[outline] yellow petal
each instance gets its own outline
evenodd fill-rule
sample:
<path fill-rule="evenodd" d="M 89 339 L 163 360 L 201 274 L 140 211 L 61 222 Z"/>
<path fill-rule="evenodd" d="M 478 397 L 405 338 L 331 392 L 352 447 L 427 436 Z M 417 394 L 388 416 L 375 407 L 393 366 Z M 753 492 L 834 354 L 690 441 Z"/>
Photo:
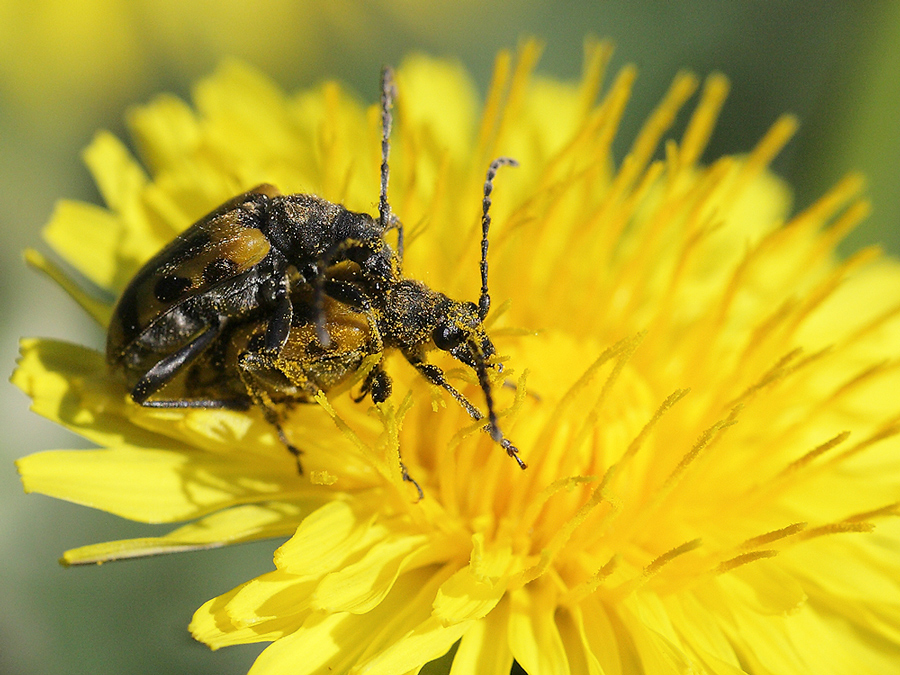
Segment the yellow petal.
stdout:
<path fill-rule="evenodd" d="M 34 454 L 18 460 L 17 464 L 26 492 L 36 492 L 99 509 L 141 522 L 158 523 L 190 519 L 245 501 L 262 501 L 279 496 L 278 483 L 241 485 L 247 468 L 227 457 L 198 452 L 191 455 L 167 450 L 142 449 L 126 446 L 99 450 L 49 451 Z M 273 471 L 273 477 L 282 472 Z"/>
<path fill-rule="evenodd" d="M 564 645 L 560 637 L 554 618 L 556 606 L 556 594 L 546 577 L 541 577 L 525 587 L 516 591 L 511 595 L 510 616 L 507 637 L 513 655 L 522 668 L 531 675 L 568 675 L 570 671 Z"/>
<path fill-rule="evenodd" d="M 639 665 L 632 663 L 629 653 L 622 653 L 617 630 L 610 619 L 607 608 L 594 597 L 588 597 L 581 603 L 580 615 L 576 615 L 576 622 L 580 620 L 583 640 L 599 664 L 600 671 L 604 675 L 621 675 L 628 672 L 636 672 Z"/>
<path fill-rule="evenodd" d="M 856 675 L 880 675 L 897 671 L 898 657 L 896 642 L 887 642 L 865 631 L 858 633 L 854 630 L 835 630 L 835 615 L 827 609 L 820 610 L 810 604 L 784 625 L 787 637 L 808 664 L 808 673 L 852 673 Z M 860 636 L 870 644 L 867 649 L 859 649 Z"/>
<path fill-rule="evenodd" d="M 201 134 L 194 111 L 182 100 L 170 95 L 162 95 L 155 98 L 149 106 L 133 109 L 128 116 L 128 122 L 143 161 L 149 169 L 156 175 L 178 167 L 187 157 L 192 157 L 201 141 Z"/>
<path fill-rule="evenodd" d="M 468 675 L 475 672 L 481 675 L 509 675 L 514 660 L 507 641 L 503 637 L 506 633 L 506 625 L 509 616 L 508 601 L 503 601 L 484 618 L 474 622 L 461 638 L 459 647 L 454 657 L 450 675 Z"/>
<path fill-rule="evenodd" d="M 231 601 L 252 581 L 234 589 L 207 602 L 195 612 L 189 628 L 194 638 L 214 649 L 226 646 L 255 643 L 276 640 L 295 631 L 299 624 L 296 612 L 290 612 L 284 616 L 280 616 L 256 623 L 236 622 L 229 611 Z M 292 580 L 287 580 L 281 588 L 293 589 L 297 587 Z M 270 575 L 263 575 L 260 579 L 265 584 Z"/>
<path fill-rule="evenodd" d="M 293 536 L 275 552 L 274 561 L 279 570 L 303 577 L 319 577 L 338 567 L 358 550 L 366 550 L 371 543 L 386 535 L 386 530 L 380 526 L 371 526 L 371 519 L 363 520 L 351 505 L 343 501 L 333 501 L 321 507 L 305 518 Z"/>
<path fill-rule="evenodd" d="M 897 553 L 892 544 L 851 535 L 834 538 L 824 537 L 806 547 L 800 547 L 785 554 L 785 561 L 797 577 L 807 580 L 804 586 L 815 606 L 840 612 L 863 630 L 871 632 L 892 643 L 900 643 L 900 589 L 894 569 Z M 891 528 L 895 533 L 899 528 L 893 523 L 879 524 L 877 535 Z M 882 602 L 872 603 L 870 598 L 879 598 Z M 809 573 L 815 569 L 815 577 Z"/>
<path fill-rule="evenodd" d="M 697 661 L 707 670 L 701 672 L 708 672 L 712 675 L 746 675 L 747 671 L 740 665 L 731 660 L 726 661 L 700 648 L 693 648 L 692 652 L 696 657 Z"/>
<path fill-rule="evenodd" d="M 108 132 L 99 132 L 84 152 L 84 157 L 103 198 L 110 210 L 122 214 L 133 208 L 137 202 L 137 196 L 149 180 L 139 164 L 120 140 Z"/>
<path fill-rule="evenodd" d="M 582 621 L 579 615 L 580 607 L 575 607 L 558 608 L 555 614 L 555 619 L 564 648 L 572 675 L 600 675 L 602 670 L 596 657 L 590 650 L 584 637 Z"/>
<path fill-rule="evenodd" d="M 194 99 L 199 112 L 206 120 L 204 132 L 213 134 L 214 140 L 219 140 L 218 136 L 230 132 L 238 133 L 238 137 L 230 139 L 231 147 L 236 150 L 251 138 L 272 144 L 270 148 L 264 147 L 253 148 L 254 153 L 279 150 L 278 141 L 286 126 L 288 117 L 285 113 L 286 99 L 281 89 L 266 75 L 245 63 L 235 60 L 227 60 L 220 65 L 212 76 L 198 83 L 194 90 Z"/>
<path fill-rule="evenodd" d="M 666 607 L 682 641 L 691 648 L 706 665 L 715 673 L 723 673 L 742 672 L 739 658 L 735 652 L 734 647 L 722 629 L 718 621 L 711 621 L 709 612 L 694 594 L 686 593 L 679 596 L 673 596 L 666 599 Z"/>
<path fill-rule="evenodd" d="M 421 56 L 406 57 L 398 71 L 398 104 L 403 125 L 408 125 L 429 142 L 435 143 L 446 152 L 455 153 L 457 162 L 471 153 L 476 117 L 476 91 L 468 72 L 458 63 L 446 62 L 438 65 L 431 59 Z M 422 182 L 427 185 L 433 178 L 425 176 Z M 412 94 L 403 95 L 403 92 L 416 92 Z"/>
<path fill-rule="evenodd" d="M 465 632 L 473 623 L 468 621 L 445 627 L 438 619 L 431 617 L 396 641 L 372 659 L 359 663 L 349 672 L 370 675 L 403 675 L 418 668 L 424 663 L 434 660 L 445 654 L 450 648 Z"/>
<path fill-rule="evenodd" d="M 296 632 L 279 640 L 265 650 L 251 669 L 250 675 L 280 675 L 284 673 L 295 675 L 328 675 L 351 672 L 354 666 L 380 654 L 387 648 L 428 620 L 430 612 L 429 596 L 433 597 L 436 587 L 450 574 L 425 567 L 404 575 L 394 592 L 372 611 L 365 614 L 337 613 L 333 614 L 313 613 L 303 623 Z M 420 654 L 415 665 L 422 665 L 429 659 Z"/>
<path fill-rule="evenodd" d="M 69 565 L 100 563 L 117 560 L 215 548 L 267 538 L 285 536 L 294 530 L 302 512 L 296 504 L 283 503 L 254 504 L 222 510 L 181 527 L 161 537 L 141 538 L 102 543 L 69 550 L 63 556 L 62 563 Z"/>
<path fill-rule="evenodd" d="M 85 277 L 102 288 L 112 290 L 124 286 L 125 275 L 120 273 L 118 250 L 123 236 L 123 226 L 120 218 L 101 207 L 79 202 L 59 201 L 50 220 L 43 233 L 44 238 L 54 251 L 68 262 Z"/>
<path fill-rule="evenodd" d="M 138 447 L 176 448 L 177 444 L 163 436 L 135 427 L 124 412 L 124 386 L 117 390 L 108 373 L 108 368 L 103 354 L 87 348 L 55 340 L 23 339 L 20 346 L 21 357 L 11 381 L 33 399 L 31 410 L 101 445 L 110 446 L 126 442 Z"/>
<path fill-rule="evenodd" d="M 401 573 L 410 566 L 419 552 L 434 553 L 428 550 L 429 537 L 425 535 L 395 538 L 374 544 L 359 561 L 326 575 L 316 590 L 314 603 L 317 608 L 329 612 L 342 611 L 364 613 L 369 611 L 383 600 Z"/>
<path fill-rule="evenodd" d="M 256 630 L 265 623 L 275 622 L 280 626 L 280 620 L 290 617 L 293 625 L 300 625 L 311 612 L 311 600 L 317 581 L 302 578 L 277 570 L 260 576 L 241 586 L 224 609 L 235 627 L 240 629 L 247 627 Z"/>
<path fill-rule="evenodd" d="M 808 598 L 795 577 L 791 575 L 779 564 L 773 561 L 761 560 L 753 564 L 740 567 L 723 576 L 721 580 L 732 595 L 732 600 L 764 614 L 786 615 L 800 607 Z"/>
<path fill-rule="evenodd" d="M 33 249 L 26 249 L 24 256 L 27 264 L 41 272 L 60 286 L 71 297 L 93 318 L 103 327 L 108 326 L 112 311 L 112 307 L 109 303 L 101 301 L 87 293 L 82 287 L 70 279 L 62 269 L 37 251 Z"/>
<path fill-rule="evenodd" d="M 789 624 L 795 617 L 788 619 L 782 616 L 763 616 L 751 608 L 746 608 L 735 602 L 729 605 L 733 621 L 723 625 L 747 669 L 751 672 L 792 673 L 816 673 L 805 656 L 793 642 L 788 631 Z"/>
<path fill-rule="evenodd" d="M 314 614 L 301 625 L 297 631 L 282 637 L 264 650 L 254 663 L 248 675 L 282 675 L 287 672 L 296 675 L 327 675 L 331 673 L 347 672 L 364 648 L 364 641 L 358 638 L 374 628 L 372 617 L 344 614 Z"/>
<path fill-rule="evenodd" d="M 594 649 L 585 626 L 584 611 L 584 603 L 568 607 L 564 615 L 560 614 L 563 624 L 560 631 L 565 645 L 566 652 L 569 657 L 570 667 L 573 674 L 584 673 L 590 675 L 611 675 L 618 670 L 618 660 L 613 649 L 611 654 L 606 655 L 607 660 L 611 660 L 617 666 L 606 670 L 600 665 L 600 656 Z"/>
<path fill-rule="evenodd" d="M 645 672 L 676 675 L 695 671 L 697 666 L 680 643 L 669 618 L 655 595 L 638 593 L 628 599 L 620 614 L 626 627 L 633 638 L 636 651 Z"/>
<path fill-rule="evenodd" d="M 148 216 L 141 197 L 147 179 L 142 170 L 123 144 L 111 134 L 103 132 L 97 134 L 85 153 L 85 158 L 110 210 L 78 203 L 61 202 L 44 232 L 44 238 L 54 249 L 86 277 L 103 288 L 111 290 L 122 289 L 140 265 L 163 245 L 171 235 L 171 231 L 160 232 Z"/>
<path fill-rule="evenodd" d="M 484 617 L 492 610 L 507 591 L 507 579 L 490 580 L 476 575 L 468 564 L 457 572 L 441 586 L 434 602 L 434 616 L 447 625 Z"/>

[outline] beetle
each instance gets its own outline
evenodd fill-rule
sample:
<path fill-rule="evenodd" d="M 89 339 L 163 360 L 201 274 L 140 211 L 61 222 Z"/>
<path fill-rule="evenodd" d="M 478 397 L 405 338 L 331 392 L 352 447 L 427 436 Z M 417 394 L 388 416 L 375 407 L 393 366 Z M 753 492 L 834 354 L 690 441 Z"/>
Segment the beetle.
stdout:
<path fill-rule="evenodd" d="M 325 269 L 342 261 L 354 261 L 374 285 L 388 282 L 399 274 L 400 259 L 384 238 L 385 231 L 395 226 L 387 200 L 387 158 L 393 96 L 392 72 L 386 68 L 382 79 L 383 141 L 379 219 L 349 210 L 314 195 L 302 194 L 282 195 L 274 186 L 263 184 L 224 203 L 183 232 L 148 261 L 125 288 L 113 312 L 107 335 L 107 362 L 124 371 L 134 402 L 151 407 L 187 407 L 193 402 L 151 398 L 226 331 L 228 324 L 263 315 L 267 317 L 266 350 L 277 353 L 287 340 L 293 309 L 290 293 L 291 284 L 315 282 L 320 318 Z M 320 339 L 328 341 L 322 318 L 317 322 Z M 200 407 L 215 407 L 212 401 L 202 401 Z M 402 250 L 402 232 L 397 247 Z"/>
<path fill-rule="evenodd" d="M 382 77 L 382 160 L 378 219 L 309 194 L 282 195 L 271 185 L 261 185 L 226 202 L 179 235 L 146 263 L 125 289 L 114 310 L 107 337 L 107 359 L 113 370 L 122 370 L 133 401 L 147 407 L 245 408 L 258 404 L 287 447 L 299 457 L 282 430 L 280 409 L 295 402 L 308 402 L 355 375 L 366 357 L 377 357 L 362 384 L 359 400 L 368 395 L 377 404 L 391 396 L 391 381 L 381 362 L 386 351 L 397 350 L 431 383 L 448 391 L 473 419 L 486 421 L 484 428 L 524 470 L 517 448 L 499 431 L 488 370 L 503 368 L 491 360 L 496 351 L 483 326 L 491 304 L 486 277 L 492 182 L 500 166 L 517 164 L 509 158 L 499 158 L 489 166 L 482 199 L 481 292 L 478 303 L 456 301 L 402 274 L 403 226 L 392 214 L 387 200 L 389 141 L 394 90 L 391 70 L 385 67 Z M 447 381 L 441 369 L 425 361 L 428 350 L 441 349 L 475 371 L 486 402 L 487 417 Z M 397 250 L 384 239 L 387 231 L 397 229 Z M 182 389 L 174 395 L 167 395 L 177 380 Z"/>
<path fill-rule="evenodd" d="M 342 260 L 355 260 L 364 272 L 385 281 L 395 276 L 396 255 L 382 237 L 384 229 L 367 214 L 356 213 L 312 195 L 279 195 L 272 186 L 262 185 L 227 202 L 185 231 L 146 263 L 124 290 L 113 313 L 107 340 L 107 361 L 125 371 L 134 401 L 143 405 L 157 405 L 150 398 L 224 332 L 228 324 L 263 315 L 267 317 L 266 348 L 277 353 L 285 343 L 293 312 L 290 285 L 324 279 L 325 268 Z"/>

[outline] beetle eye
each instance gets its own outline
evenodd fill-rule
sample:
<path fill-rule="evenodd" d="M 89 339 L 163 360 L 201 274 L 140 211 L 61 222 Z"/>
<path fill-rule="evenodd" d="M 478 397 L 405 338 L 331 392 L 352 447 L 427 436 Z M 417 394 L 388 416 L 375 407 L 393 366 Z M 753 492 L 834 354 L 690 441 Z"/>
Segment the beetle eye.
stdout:
<path fill-rule="evenodd" d="M 432 336 L 435 344 L 440 350 L 448 351 L 458 346 L 466 337 L 464 332 L 455 326 L 439 325 L 434 330 Z"/>

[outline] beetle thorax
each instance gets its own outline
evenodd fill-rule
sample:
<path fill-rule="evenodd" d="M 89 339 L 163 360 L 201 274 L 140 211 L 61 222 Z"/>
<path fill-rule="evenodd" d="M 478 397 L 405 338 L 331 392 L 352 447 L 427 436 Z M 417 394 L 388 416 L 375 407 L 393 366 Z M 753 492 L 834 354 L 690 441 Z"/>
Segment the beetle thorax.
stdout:
<path fill-rule="evenodd" d="M 313 195 L 294 194 L 276 197 L 271 200 L 268 211 L 268 219 L 265 232 L 270 242 L 290 260 L 308 260 L 312 262 L 323 258 L 336 257 L 346 253 L 340 247 L 347 247 L 349 242 L 368 241 L 380 237 L 380 231 L 376 222 L 367 214 L 352 212 L 339 205 Z"/>
<path fill-rule="evenodd" d="M 405 279 L 392 285 L 384 294 L 383 316 L 380 322 L 380 328 L 386 344 L 403 349 L 426 343 L 430 338 L 434 328 L 453 303 L 446 295 L 432 290 L 422 282 Z"/>

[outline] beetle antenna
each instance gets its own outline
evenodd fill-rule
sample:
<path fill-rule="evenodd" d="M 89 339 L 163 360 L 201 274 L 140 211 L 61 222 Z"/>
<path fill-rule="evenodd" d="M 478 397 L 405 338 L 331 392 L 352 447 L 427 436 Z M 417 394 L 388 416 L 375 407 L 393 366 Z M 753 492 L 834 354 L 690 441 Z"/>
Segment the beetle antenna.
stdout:
<path fill-rule="evenodd" d="M 499 427 L 495 410 L 490 381 L 488 377 L 486 364 L 479 350 L 475 354 L 475 361 L 479 384 L 485 397 L 488 422 L 486 428 L 493 440 L 503 447 L 507 454 L 517 462 L 520 468 L 524 470 L 528 467 L 519 456 L 519 450 L 504 436 Z"/>
<path fill-rule="evenodd" d="M 480 318 L 484 320 L 490 308 L 490 297 L 488 287 L 488 265 L 487 261 L 488 243 L 488 236 L 491 220 L 489 212 L 491 204 L 491 195 L 493 188 L 493 179 L 501 166 L 518 166 L 518 161 L 508 157 L 501 157 L 494 160 L 490 165 L 488 169 L 484 186 L 482 225 L 481 258 L 480 264 L 481 280 L 481 293 L 478 304 Z"/>
<path fill-rule="evenodd" d="M 382 119 L 382 141 L 381 145 L 382 155 L 380 171 L 379 223 L 382 231 L 394 225 L 387 196 L 389 177 L 389 165 L 390 137 L 392 126 L 392 109 L 396 92 L 393 76 L 393 69 L 389 66 L 385 66 L 382 71 L 382 90 L 381 97 Z M 396 224 L 398 231 L 398 255 L 402 262 L 404 245 L 404 233 L 402 224 L 398 220 Z"/>

